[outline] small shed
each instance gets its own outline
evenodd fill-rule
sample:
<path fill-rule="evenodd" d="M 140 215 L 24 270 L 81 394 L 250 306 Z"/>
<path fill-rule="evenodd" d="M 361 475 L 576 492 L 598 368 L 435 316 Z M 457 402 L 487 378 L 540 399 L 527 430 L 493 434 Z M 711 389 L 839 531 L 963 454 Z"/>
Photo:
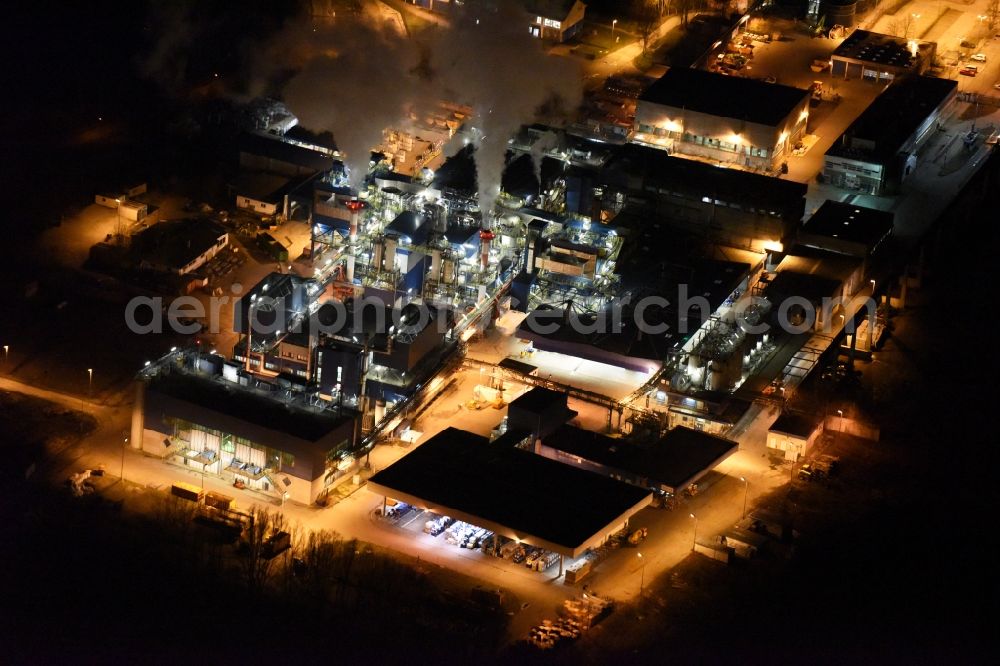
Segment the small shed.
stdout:
<path fill-rule="evenodd" d="M 771 450 L 783 452 L 785 460 L 795 462 L 807 454 L 822 430 L 822 419 L 809 415 L 790 413 L 783 413 L 768 430 L 766 447 Z"/>

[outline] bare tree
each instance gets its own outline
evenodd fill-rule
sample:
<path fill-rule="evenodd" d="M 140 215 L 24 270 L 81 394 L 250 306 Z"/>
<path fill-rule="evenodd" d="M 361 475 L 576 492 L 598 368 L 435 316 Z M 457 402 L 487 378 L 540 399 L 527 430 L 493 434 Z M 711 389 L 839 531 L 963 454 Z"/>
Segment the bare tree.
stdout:
<path fill-rule="evenodd" d="M 240 563 L 246 585 L 253 592 L 259 591 L 269 578 L 272 568 L 273 558 L 269 548 L 268 540 L 274 533 L 285 530 L 285 520 L 282 514 L 265 509 L 254 507 L 249 511 L 249 519 L 240 548 Z"/>
<path fill-rule="evenodd" d="M 696 8 L 698 0 L 674 0 L 674 4 L 678 13 L 680 14 L 681 20 L 681 28 L 687 28 L 689 24 L 689 13 Z"/>
<path fill-rule="evenodd" d="M 631 14 L 635 21 L 642 43 L 642 53 L 646 54 L 649 44 L 649 40 L 652 34 L 658 26 L 660 15 L 656 0 L 634 0 L 633 6 Z"/>
<path fill-rule="evenodd" d="M 915 20 L 915 16 L 909 13 L 905 13 L 901 16 L 896 16 L 887 26 L 889 32 L 893 35 L 904 39 L 908 39 Z"/>
<path fill-rule="evenodd" d="M 989 0 L 986 9 L 987 22 L 990 32 L 994 31 L 1000 23 L 1000 0 Z"/>

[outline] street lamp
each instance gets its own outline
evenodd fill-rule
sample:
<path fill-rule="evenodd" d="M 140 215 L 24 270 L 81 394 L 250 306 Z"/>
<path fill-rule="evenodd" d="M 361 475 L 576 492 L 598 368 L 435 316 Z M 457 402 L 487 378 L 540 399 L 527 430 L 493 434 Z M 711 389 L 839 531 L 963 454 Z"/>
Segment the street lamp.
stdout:
<path fill-rule="evenodd" d="M 688 514 L 694 521 L 694 529 L 692 543 L 692 550 L 694 550 L 696 544 L 698 528 L 698 519 L 696 515 L 692 513 Z"/>
<path fill-rule="evenodd" d="M 92 387 L 93 371 L 92 367 L 87 369 L 88 375 L 88 395 L 92 395 Z"/>
<path fill-rule="evenodd" d="M 129 436 L 124 436 L 122 448 L 121 468 L 120 475 L 120 480 L 124 483 L 125 479 L 124 474 L 125 458 L 125 454 L 129 441 Z"/>
<path fill-rule="evenodd" d="M 618 21 L 618 19 L 614 19 L 612 22 L 611 37 L 611 41 L 613 45 L 614 42 L 614 37 L 615 27 Z"/>
<path fill-rule="evenodd" d="M 4 354 L 4 360 L 6 366 L 9 354 L 9 345 L 5 345 L 3 346 Z"/>
<path fill-rule="evenodd" d="M 746 519 L 747 503 L 748 498 L 749 482 L 745 477 L 741 476 L 740 479 L 745 485 L 745 489 L 743 505 L 742 517 Z"/>
<path fill-rule="evenodd" d="M 641 552 L 638 552 L 637 555 L 638 559 L 642 562 L 641 567 L 639 595 L 642 596 L 643 592 L 644 584 L 644 574 L 646 563 Z"/>
<path fill-rule="evenodd" d="M 872 289 L 872 294 L 874 295 L 876 285 L 876 281 L 874 279 L 870 279 L 869 281 L 871 285 Z"/>
<path fill-rule="evenodd" d="M 837 411 L 839 419 L 839 423 L 838 432 L 842 434 L 843 430 L 843 411 L 839 409 Z"/>

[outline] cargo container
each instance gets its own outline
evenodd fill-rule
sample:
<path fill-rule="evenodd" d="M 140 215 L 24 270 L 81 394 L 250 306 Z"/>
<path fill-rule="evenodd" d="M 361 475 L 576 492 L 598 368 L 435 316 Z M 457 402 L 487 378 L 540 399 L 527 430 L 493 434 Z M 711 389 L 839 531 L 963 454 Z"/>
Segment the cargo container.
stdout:
<path fill-rule="evenodd" d="M 196 486 L 185 483 L 176 483 L 172 485 L 171 494 L 180 498 L 195 502 L 200 502 L 203 498 L 204 491 Z"/>

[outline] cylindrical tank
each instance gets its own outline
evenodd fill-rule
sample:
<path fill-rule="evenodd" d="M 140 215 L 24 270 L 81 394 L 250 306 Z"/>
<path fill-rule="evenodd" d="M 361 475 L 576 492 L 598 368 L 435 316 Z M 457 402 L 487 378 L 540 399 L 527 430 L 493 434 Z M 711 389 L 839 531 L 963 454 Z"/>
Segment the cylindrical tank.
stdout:
<path fill-rule="evenodd" d="M 723 365 L 717 361 L 711 361 L 708 365 L 706 383 L 706 389 L 711 390 L 725 390 L 724 372 Z"/>
<path fill-rule="evenodd" d="M 377 271 L 382 269 L 384 248 L 382 239 L 378 237 L 373 244 L 372 265 L 373 270 Z"/>
<path fill-rule="evenodd" d="M 431 263 L 429 279 L 435 281 L 436 281 L 440 278 L 441 266 L 441 251 L 437 249 L 433 249 L 431 255 Z"/>
<path fill-rule="evenodd" d="M 705 376 L 704 360 L 699 354 L 690 354 L 688 358 L 688 374 L 694 387 L 700 387 L 704 384 Z"/>
<path fill-rule="evenodd" d="M 444 233 L 447 229 L 447 210 L 443 204 L 439 203 L 435 207 L 436 211 L 435 226 L 435 230 L 440 233 Z"/>
<path fill-rule="evenodd" d="M 397 242 L 396 238 L 389 237 L 385 239 L 384 258 L 384 270 L 391 271 L 395 270 Z"/>
<path fill-rule="evenodd" d="M 841 25 L 848 29 L 855 24 L 856 18 L 857 0 L 827 0 L 821 3 L 821 14 L 826 17 L 825 24 L 828 26 Z"/>

